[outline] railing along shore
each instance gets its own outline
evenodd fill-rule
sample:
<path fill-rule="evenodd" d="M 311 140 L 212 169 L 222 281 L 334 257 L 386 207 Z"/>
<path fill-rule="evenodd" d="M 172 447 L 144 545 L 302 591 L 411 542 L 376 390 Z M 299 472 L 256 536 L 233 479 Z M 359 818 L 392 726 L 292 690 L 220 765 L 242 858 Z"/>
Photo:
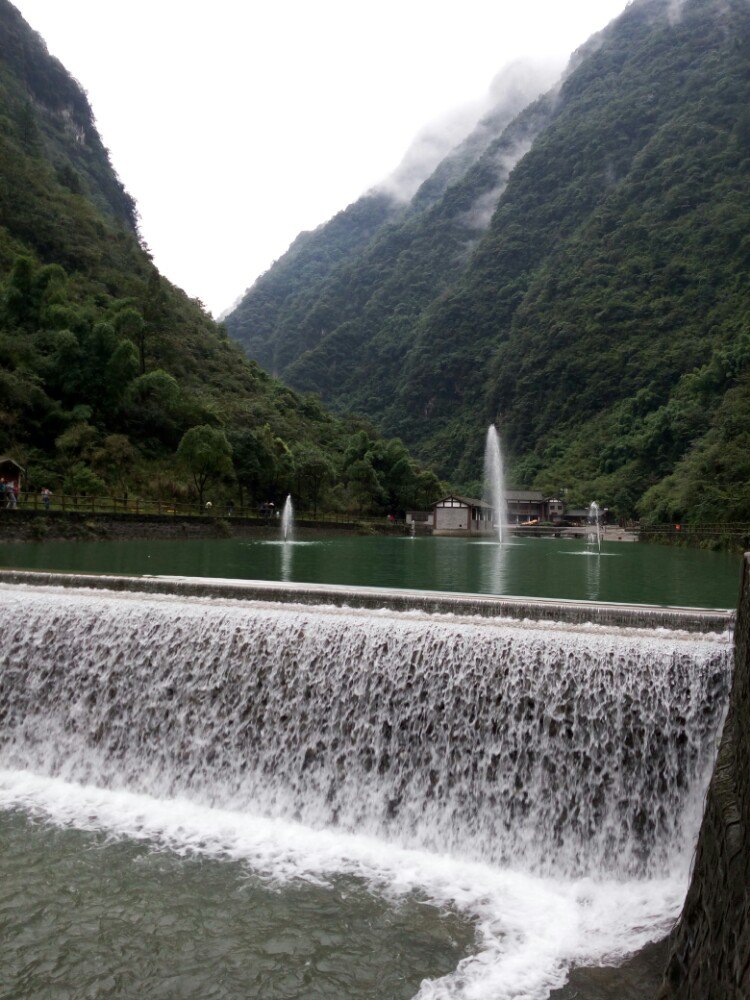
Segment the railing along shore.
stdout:
<path fill-rule="evenodd" d="M 750 522 L 702 522 L 700 523 L 658 524 L 654 525 L 641 525 L 639 529 L 641 536 L 653 535 L 678 537 L 688 535 L 728 535 L 740 537 L 750 535 Z"/>
<path fill-rule="evenodd" d="M 230 518 L 256 521 L 261 524 L 275 524 L 280 520 L 281 506 L 273 508 L 222 503 L 209 501 L 202 505 L 197 501 L 190 502 L 129 497 L 72 495 L 59 493 L 50 494 L 48 498 L 37 492 L 21 492 L 15 498 L 15 503 L 6 495 L 0 495 L 0 516 L 18 511 L 30 511 L 92 515 L 162 516 L 178 518 L 190 517 L 220 519 Z M 295 512 L 296 519 L 336 524 L 359 523 L 383 523 L 388 519 L 383 515 L 375 516 L 355 513 L 317 512 L 298 508 Z M 404 524 L 403 518 L 393 518 L 392 523 Z"/>
<path fill-rule="evenodd" d="M 157 516 L 179 518 L 241 519 L 269 525 L 280 520 L 281 506 L 249 505 L 208 501 L 201 504 L 197 501 L 166 500 L 124 496 L 99 496 L 52 493 L 46 498 L 41 492 L 26 491 L 15 495 L 15 503 L 6 495 L 0 494 L 0 515 L 16 510 L 87 515 L 112 515 Z M 750 545 L 750 521 L 654 524 L 650 525 L 629 521 L 623 530 L 639 534 L 640 539 L 723 538 L 734 540 L 747 539 Z M 402 526 L 406 523 L 404 518 L 348 512 L 319 512 L 296 507 L 294 516 L 299 520 L 311 520 L 317 523 L 345 524 L 360 523 L 381 525 L 387 521 Z M 528 525 L 513 525 L 512 530 L 530 534 L 535 533 Z M 561 527 L 543 526 L 536 533 L 546 534 Z"/>

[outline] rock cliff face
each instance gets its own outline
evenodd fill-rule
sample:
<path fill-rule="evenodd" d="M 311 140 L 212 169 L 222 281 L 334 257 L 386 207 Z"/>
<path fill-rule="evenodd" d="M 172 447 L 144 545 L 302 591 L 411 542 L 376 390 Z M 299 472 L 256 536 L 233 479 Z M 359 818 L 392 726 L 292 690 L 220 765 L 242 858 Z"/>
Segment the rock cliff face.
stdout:
<path fill-rule="evenodd" d="M 44 150 L 56 168 L 59 180 L 73 192 L 87 195 L 99 209 L 134 232 L 136 227 L 135 203 L 118 179 L 96 128 L 93 112 L 83 89 L 58 60 L 49 54 L 44 40 L 30 28 L 8 0 L 0 0 L 0 88 L 3 98 L 3 114 L 7 116 L 5 130 L 15 124 L 21 131 L 27 150 L 33 153 Z"/>
<path fill-rule="evenodd" d="M 750 555 L 745 555 L 736 634 L 734 683 L 717 762 L 709 790 L 696 855 L 692 880 L 681 919 L 672 936 L 669 963 L 659 1000 L 746 1000 L 750 995 Z"/>
<path fill-rule="evenodd" d="M 665 0 L 639 0 L 577 54 L 560 86 L 516 115 L 471 164 L 424 206 L 418 192 L 404 214 L 381 225 L 364 248 L 347 255 L 323 280 L 306 284 L 271 315 L 260 294 L 287 260 L 279 261 L 228 319 L 228 329 L 250 350 L 273 354 L 277 372 L 296 387 L 317 391 L 333 408 L 360 410 L 437 464 L 441 473 L 468 484 L 479 476 L 482 429 L 491 421 L 501 426 L 516 482 L 547 490 L 578 484 L 581 503 L 599 495 L 625 515 L 639 509 L 667 519 L 701 510 L 707 521 L 742 515 L 719 510 L 719 494 L 734 496 L 745 471 L 722 468 L 723 428 L 749 406 L 746 280 L 750 141 L 750 9 L 744 0 L 687 0 L 678 8 Z"/>

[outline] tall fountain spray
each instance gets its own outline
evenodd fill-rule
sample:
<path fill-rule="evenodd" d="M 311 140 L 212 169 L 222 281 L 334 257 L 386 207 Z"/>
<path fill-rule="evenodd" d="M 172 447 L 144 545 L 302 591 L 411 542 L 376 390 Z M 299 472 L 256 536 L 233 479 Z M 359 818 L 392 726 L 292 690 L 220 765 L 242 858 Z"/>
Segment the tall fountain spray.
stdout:
<path fill-rule="evenodd" d="M 601 518 L 601 513 L 598 503 L 594 501 L 590 504 L 588 517 L 589 527 L 588 534 L 590 542 L 597 545 L 598 552 L 601 552 L 601 537 L 602 533 Z"/>
<path fill-rule="evenodd" d="M 495 425 L 491 423 L 487 432 L 484 461 L 483 499 L 493 508 L 493 515 L 496 519 L 498 540 L 502 543 L 504 539 L 504 524 L 506 516 L 506 507 L 503 464 L 499 436 Z"/>
<path fill-rule="evenodd" d="M 281 528 L 282 538 L 284 542 L 293 541 L 293 523 L 294 519 L 291 495 L 288 495 L 284 505 L 281 520 Z"/>

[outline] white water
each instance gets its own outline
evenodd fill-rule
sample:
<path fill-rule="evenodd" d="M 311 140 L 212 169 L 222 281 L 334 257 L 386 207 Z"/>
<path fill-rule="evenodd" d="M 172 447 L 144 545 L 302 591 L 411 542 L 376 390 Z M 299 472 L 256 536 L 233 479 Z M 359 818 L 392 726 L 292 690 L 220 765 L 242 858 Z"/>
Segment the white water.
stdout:
<path fill-rule="evenodd" d="M 601 552 L 602 533 L 601 516 L 599 505 L 595 501 L 590 504 L 589 509 L 588 520 L 590 529 L 589 532 L 589 541 L 597 546 L 597 552 Z"/>
<path fill-rule="evenodd" d="M 165 799 L 77 784 L 24 772 L 0 770 L 0 808 L 23 808 L 32 815 L 85 830 L 103 830 L 134 839 L 153 842 L 181 854 L 196 854 L 245 861 L 257 873 L 281 884 L 298 878 L 323 883 L 345 872 L 366 880 L 374 890 L 395 899 L 414 891 L 439 906 L 453 906 L 477 922 L 478 953 L 463 960 L 451 976 L 422 983 L 419 1000 L 512 1000 L 543 1000 L 551 989 L 564 983 L 568 966 L 611 960 L 664 934 L 679 912 L 685 889 L 684 878 L 674 876 L 660 880 L 627 882 L 538 878 L 523 872 L 477 864 L 444 855 L 398 848 L 383 840 L 332 830 L 315 830 L 291 821 L 269 819 L 250 813 L 201 806 L 188 799 Z"/>
<path fill-rule="evenodd" d="M 503 463 L 499 436 L 494 423 L 488 427 L 485 447 L 483 499 L 492 507 L 497 524 L 498 540 L 503 543 L 506 514 L 506 508 Z"/>
<path fill-rule="evenodd" d="M 679 911 L 728 682 L 730 646 L 724 638 L 437 619 L 421 616 L 254 606 L 224 602 L 0 588 L 0 621 L 6 652 L 0 673 L 0 807 L 21 807 L 63 823 L 152 840 L 172 848 L 240 858 L 275 879 L 328 878 L 342 871 L 361 876 L 383 893 L 419 891 L 440 904 L 456 906 L 476 919 L 480 950 L 439 983 L 423 983 L 420 998 L 542 998 L 564 979 L 568 965 L 615 958 L 662 934 Z"/>
<path fill-rule="evenodd" d="M 287 495 L 284 505 L 281 518 L 281 537 L 284 542 L 291 542 L 293 539 L 294 517 L 291 495 Z"/>

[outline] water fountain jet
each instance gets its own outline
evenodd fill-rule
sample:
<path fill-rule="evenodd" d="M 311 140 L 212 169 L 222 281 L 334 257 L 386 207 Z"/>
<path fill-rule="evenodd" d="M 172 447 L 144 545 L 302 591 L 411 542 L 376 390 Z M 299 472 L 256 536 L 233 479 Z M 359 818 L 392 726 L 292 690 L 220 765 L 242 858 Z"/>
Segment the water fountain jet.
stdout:
<path fill-rule="evenodd" d="M 497 519 L 497 530 L 498 540 L 501 544 L 504 539 L 504 534 L 506 510 L 503 463 L 499 435 L 494 424 L 490 424 L 487 432 L 484 461 L 483 492 L 483 499 L 492 506 L 493 514 Z"/>
<path fill-rule="evenodd" d="M 599 554 L 601 551 L 601 537 L 602 533 L 601 520 L 601 513 L 598 503 L 595 501 L 590 504 L 588 517 L 589 527 L 588 539 L 592 544 L 596 543 Z"/>
<path fill-rule="evenodd" d="M 281 531 L 283 542 L 289 542 L 293 540 L 293 532 L 294 516 L 291 495 L 289 493 L 284 504 L 281 520 Z"/>

